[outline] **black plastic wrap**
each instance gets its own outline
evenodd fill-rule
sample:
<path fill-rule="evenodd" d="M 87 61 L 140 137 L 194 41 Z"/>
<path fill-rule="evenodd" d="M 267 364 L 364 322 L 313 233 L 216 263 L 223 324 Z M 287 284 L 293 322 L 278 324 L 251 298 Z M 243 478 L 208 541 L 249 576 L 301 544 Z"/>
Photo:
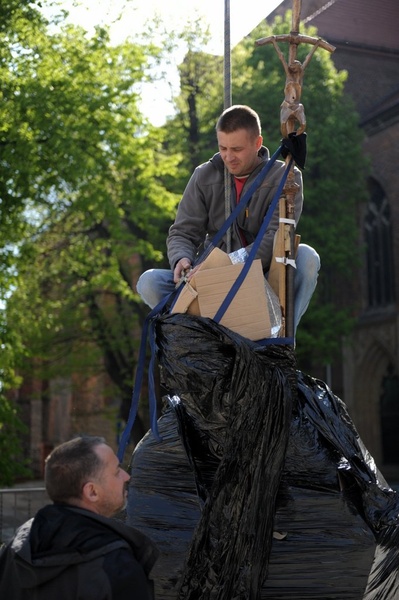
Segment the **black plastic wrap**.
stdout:
<path fill-rule="evenodd" d="M 140 443 L 132 455 L 132 475 L 127 513 L 129 522 L 149 535 L 158 545 L 161 555 L 153 572 L 158 600 L 341 599 L 389 600 L 399 597 L 397 577 L 398 559 L 397 529 L 399 506 L 397 495 L 385 482 L 361 441 L 342 401 L 323 383 L 296 370 L 294 353 L 290 347 L 276 345 L 262 346 L 247 340 L 208 319 L 183 315 L 170 315 L 159 318 L 156 325 L 156 339 L 162 383 L 169 393 L 166 409 L 158 421 L 162 442 L 157 442 L 150 431 Z"/>

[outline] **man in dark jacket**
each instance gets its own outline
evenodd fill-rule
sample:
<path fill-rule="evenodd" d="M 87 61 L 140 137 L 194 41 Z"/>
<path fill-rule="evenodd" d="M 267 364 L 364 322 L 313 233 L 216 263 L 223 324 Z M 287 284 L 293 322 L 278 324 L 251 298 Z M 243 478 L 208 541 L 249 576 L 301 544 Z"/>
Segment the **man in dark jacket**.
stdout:
<path fill-rule="evenodd" d="M 113 517 L 125 507 L 127 496 L 126 484 L 131 477 L 120 467 L 118 458 L 101 437 L 77 437 L 55 448 L 46 460 L 45 473 L 45 483 L 48 494 L 54 503 L 39 510 L 35 517 L 20 527 L 12 541 L 0 550 L 0 599 L 7 600 L 154 600 L 153 583 L 148 576 L 158 556 L 158 551 L 145 535 Z"/>

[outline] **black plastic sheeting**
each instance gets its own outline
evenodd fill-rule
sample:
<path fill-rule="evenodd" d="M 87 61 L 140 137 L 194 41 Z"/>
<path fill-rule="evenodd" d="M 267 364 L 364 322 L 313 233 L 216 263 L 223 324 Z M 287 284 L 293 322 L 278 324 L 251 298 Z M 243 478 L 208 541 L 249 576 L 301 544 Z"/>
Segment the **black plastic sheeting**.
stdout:
<path fill-rule="evenodd" d="M 153 571 L 157 600 L 256 600 L 315 599 L 392 600 L 399 597 L 399 499 L 383 478 L 361 441 L 343 403 L 324 383 L 296 370 L 293 348 L 276 344 L 264 346 L 249 341 L 208 319 L 177 314 L 159 317 L 156 324 L 156 343 L 162 383 L 167 392 L 163 414 L 158 421 L 162 442 L 158 442 L 149 431 L 132 454 L 127 521 L 151 537 L 162 553 Z"/>

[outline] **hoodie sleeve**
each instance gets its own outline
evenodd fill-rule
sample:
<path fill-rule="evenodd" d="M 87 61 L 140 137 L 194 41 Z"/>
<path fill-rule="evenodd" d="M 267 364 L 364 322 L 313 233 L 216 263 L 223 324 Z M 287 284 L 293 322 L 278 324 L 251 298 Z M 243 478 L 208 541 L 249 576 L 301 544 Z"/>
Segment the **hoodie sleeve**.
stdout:
<path fill-rule="evenodd" d="M 208 220 L 208 213 L 202 188 L 199 184 L 199 176 L 201 167 L 197 167 L 191 177 L 186 187 L 178 207 L 176 217 L 173 224 L 170 228 L 166 244 L 169 262 L 172 270 L 180 259 L 184 257 L 188 258 L 193 262 L 199 247 L 205 239 L 207 230 Z"/>

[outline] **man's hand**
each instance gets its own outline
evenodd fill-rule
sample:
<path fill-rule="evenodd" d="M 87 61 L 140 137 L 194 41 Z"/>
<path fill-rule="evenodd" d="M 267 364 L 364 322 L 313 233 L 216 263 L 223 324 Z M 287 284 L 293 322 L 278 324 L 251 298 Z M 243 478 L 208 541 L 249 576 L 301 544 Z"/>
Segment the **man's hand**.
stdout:
<path fill-rule="evenodd" d="M 180 282 L 183 276 L 185 276 L 187 273 L 191 268 L 191 261 L 187 258 L 182 258 L 176 263 L 173 274 L 174 276 L 174 281 L 176 284 Z"/>

